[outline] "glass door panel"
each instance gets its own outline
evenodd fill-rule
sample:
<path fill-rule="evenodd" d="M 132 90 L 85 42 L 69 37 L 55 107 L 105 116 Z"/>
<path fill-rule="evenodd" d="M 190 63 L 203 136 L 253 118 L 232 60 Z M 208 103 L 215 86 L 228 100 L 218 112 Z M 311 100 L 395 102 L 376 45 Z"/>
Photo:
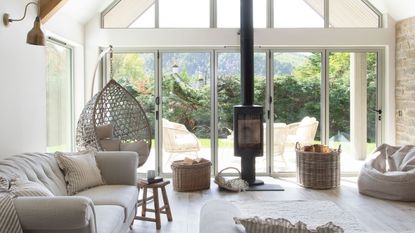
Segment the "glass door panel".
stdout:
<path fill-rule="evenodd" d="M 155 106 L 154 102 L 155 96 L 155 53 L 135 53 L 131 52 L 127 53 L 119 53 L 115 52 L 113 56 L 112 66 L 113 68 L 113 78 L 134 96 L 142 106 L 150 123 L 152 136 L 152 145 L 149 157 L 145 164 L 138 169 L 138 172 L 142 173 L 146 173 L 147 170 L 155 170 L 156 159 L 155 147 L 156 149 L 155 134 Z"/>
<path fill-rule="evenodd" d="M 233 125 L 233 106 L 241 104 L 240 96 L 241 92 L 240 81 L 240 53 L 229 53 L 221 52 L 217 54 L 218 65 L 217 70 L 218 119 L 218 169 L 219 171 L 227 167 L 235 167 L 240 169 L 240 157 L 234 157 L 234 150 Z M 266 52 L 259 52 L 254 54 L 254 103 L 256 104 L 265 106 L 266 74 Z M 256 173 L 266 173 L 266 160 L 265 149 L 264 151 L 264 156 L 256 158 Z"/>
<path fill-rule="evenodd" d="M 377 126 L 377 122 L 379 122 L 379 117 L 381 117 L 381 114 L 378 114 L 379 109 L 377 100 L 378 86 L 377 80 L 378 74 L 377 70 L 378 66 L 378 55 L 376 52 L 367 53 L 367 115 L 368 113 L 367 120 L 367 140 L 366 151 L 367 155 L 371 154 L 376 148 L 377 134 L 378 133 Z"/>
<path fill-rule="evenodd" d="M 46 106 L 47 128 L 47 152 L 64 151 L 73 151 L 72 134 L 72 106 L 73 102 L 72 97 L 72 49 L 51 42 L 47 42 L 46 47 L 47 68 L 46 73 Z"/>
<path fill-rule="evenodd" d="M 341 143 L 342 151 L 342 158 L 348 158 L 349 162 L 348 163 L 352 162 L 351 154 L 350 131 L 350 52 L 331 52 L 329 55 L 329 143 L 330 147 L 338 147 Z M 345 163 L 342 160 L 343 167 Z"/>
<path fill-rule="evenodd" d="M 377 95 L 377 53 L 368 53 L 364 52 L 360 53 L 344 52 L 329 52 L 329 145 L 332 147 L 338 147 L 341 143 L 342 151 L 342 159 L 341 164 L 343 172 L 354 172 L 359 171 L 366 157 L 376 146 L 377 125 L 380 115 L 376 111 L 378 110 Z"/>
<path fill-rule="evenodd" d="M 167 173 L 171 172 L 170 166 L 173 161 L 185 159 L 185 157 L 194 158 L 203 158 L 211 160 L 211 88 L 210 84 L 211 80 L 211 53 L 207 52 L 191 52 L 187 53 L 173 52 L 161 53 L 162 79 L 162 89 L 161 93 L 162 99 L 162 168 L 163 173 Z"/>
<path fill-rule="evenodd" d="M 321 85 L 321 62 L 322 56 L 320 52 L 277 52 L 273 54 L 273 90 L 274 124 L 272 129 L 273 141 L 273 154 L 272 158 L 274 172 L 291 172 L 296 170 L 295 142 L 299 142 L 302 145 L 320 143 L 320 139 Z"/>

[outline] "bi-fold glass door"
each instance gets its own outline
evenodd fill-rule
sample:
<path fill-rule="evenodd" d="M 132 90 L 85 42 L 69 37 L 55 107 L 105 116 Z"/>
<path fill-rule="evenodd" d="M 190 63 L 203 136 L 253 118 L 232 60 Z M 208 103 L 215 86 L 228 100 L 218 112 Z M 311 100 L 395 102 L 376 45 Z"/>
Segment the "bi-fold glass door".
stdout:
<path fill-rule="evenodd" d="M 159 165 L 163 173 L 170 173 L 172 161 L 182 160 L 187 157 L 192 159 L 201 158 L 211 160 L 212 130 L 212 92 L 211 83 L 212 79 L 211 64 L 212 52 L 177 52 L 160 52 L 161 78 L 160 94 L 161 98 L 161 130 L 159 131 L 161 135 L 161 154 Z"/>
<path fill-rule="evenodd" d="M 381 68 L 378 63 L 381 50 L 348 49 L 324 50 L 305 51 L 293 50 L 277 50 L 273 52 L 272 104 L 273 120 L 271 130 L 273 172 L 292 172 L 296 171 L 295 145 L 298 141 L 302 145 L 323 143 L 333 148 L 342 147 L 341 164 L 342 173 L 355 172 L 359 171 L 366 157 L 375 149 L 377 144 L 381 142 L 381 125 L 382 115 L 380 92 Z"/>
<path fill-rule="evenodd" d="M 279 50 L 272 53 L 272 97 L 273 101 L 272 108 L 272 128 L 271 126 L 273 172 L 296 172 L 296 159 L 295 146 L 297 142 L 303 145 L 321 143 L 321 125 L 322 95 L 321 91 L 323 78 L 322 65 L 323 51 L 289 51 Z"/>
<path fill-rule="evenodd" d="M 296 167 L 294 146 L 297 141 L 303 144 L 323 143 L 335 147 L 342 144 L 342 171 L 358 171 L 364 158 L 376 147 L 376 143 L 380 142 L 381 111 L 380 86 L 380 50 L 270 50 L 264 49 L 255 52 L 254 61 L 255 104 L 264 105 L 264 131 L 265 137 L 264 156 L 256 158 L 256 174 L 274 174 L 282 172 L 295 172 Z M 162 173 L 171 173 L 170 162 L 188 157 L 210 159 L 213 163 L 213 171 L 217 172 L 226 167 L 240 167 L 240 158 L 233 155 L 233 106 L 240 103 L 240 56 L 238 51 L 224 49 L 199 51 L 192 50 L 136 52 L 115 51 L 112 67 L 115 79 L 135 96 L 143 106 L 149 118 L 153 134 L 153 141 L 149 161 L 137 171 L 144 172 L 152 168 Z"/>
<path fill-rule="evenodd" d="M 354 172 L 359 171 L 366 158 L 376 147 L 381 140 L 380 128 L 382 117 L 381 99 L 379 94 L 381 85 L 380 78 L 379 56 L 380 52 L 368 50 L 331 50 L 326 52 L 328 61 L 328 85 L 327 90 L 328 108 L 327 143 L 332 147 L 342 146 L 342 170 L 346 172 Z"/>

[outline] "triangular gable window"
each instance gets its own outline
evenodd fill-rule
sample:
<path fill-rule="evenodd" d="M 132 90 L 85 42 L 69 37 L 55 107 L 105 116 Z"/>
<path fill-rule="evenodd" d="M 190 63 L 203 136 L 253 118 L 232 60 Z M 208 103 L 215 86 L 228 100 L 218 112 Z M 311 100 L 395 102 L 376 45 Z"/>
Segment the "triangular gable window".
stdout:
<path fill-rule="evenodd" d="M 102 27 L 107 28 L 239 28 L 239 4 L 240 0 L 117 0 L 102 13 Z M 254 0 L 254 28 L 327 28 L 331 27 L 336 28 L 378 28 L 382 26 L 382 14 L 367 0 Z"/>

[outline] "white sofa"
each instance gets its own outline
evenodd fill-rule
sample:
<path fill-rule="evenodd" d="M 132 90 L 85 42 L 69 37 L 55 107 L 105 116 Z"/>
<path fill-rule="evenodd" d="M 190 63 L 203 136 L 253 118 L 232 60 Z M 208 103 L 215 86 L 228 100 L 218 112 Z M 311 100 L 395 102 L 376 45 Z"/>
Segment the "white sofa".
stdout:
<path fill-rule="evenodd" d="M 37 153 L 16 155 L 0 160 L 0 176 L 11 178 L 17 176 L 43 185 L 56 196 L 50 197 L 19 197 L 13 200 L 22 227 L 25 233 L 116 233 L 127 232 L 135 216 L 138 193 L 136 186 L 136 170 L 138 162 L 137 152 L 97 152 L 96 160 L 106 185 L 94 187 L 80 192 L 73 196 L 68 196 L 64 176 L 57 163 L 53 154 L 43 154 Z"/>

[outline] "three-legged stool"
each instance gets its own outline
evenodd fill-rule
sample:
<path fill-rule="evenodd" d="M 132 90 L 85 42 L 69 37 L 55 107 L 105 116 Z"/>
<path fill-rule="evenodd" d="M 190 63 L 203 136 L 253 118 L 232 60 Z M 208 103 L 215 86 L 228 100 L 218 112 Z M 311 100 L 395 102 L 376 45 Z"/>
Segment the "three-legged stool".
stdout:
<path fill-rule="evenodd" d="M 165 181 L 157 183 L 152 184 L 148 184 L 142 180 L 137 180 L 137 186 L 139 189 L 143 189 L 143 199 L 138 202 L 138 206 L 142 206 L 141 216 L 136 216 L 135 219 L 154 222 L 156 223 L 156 230 L 161 228 L 160 218 L 160 214 L 166 214 L 168 221 L 173 221 L 167 194 L 165 187 L 171 182 L 169 181 Z M 161 189 L 163 202 L 164 206 L 160 207 L 159 195 L 158 194 L 158 189 Z M 153 199 L 154 201 L 154 209 L 147 208 L 147 201 Z M 146 212 L 155 212 L 155 218 L 146 217 Z M 153 196 L 147 197 L 147 191 L 150 187 L 153 191 Z"/>

